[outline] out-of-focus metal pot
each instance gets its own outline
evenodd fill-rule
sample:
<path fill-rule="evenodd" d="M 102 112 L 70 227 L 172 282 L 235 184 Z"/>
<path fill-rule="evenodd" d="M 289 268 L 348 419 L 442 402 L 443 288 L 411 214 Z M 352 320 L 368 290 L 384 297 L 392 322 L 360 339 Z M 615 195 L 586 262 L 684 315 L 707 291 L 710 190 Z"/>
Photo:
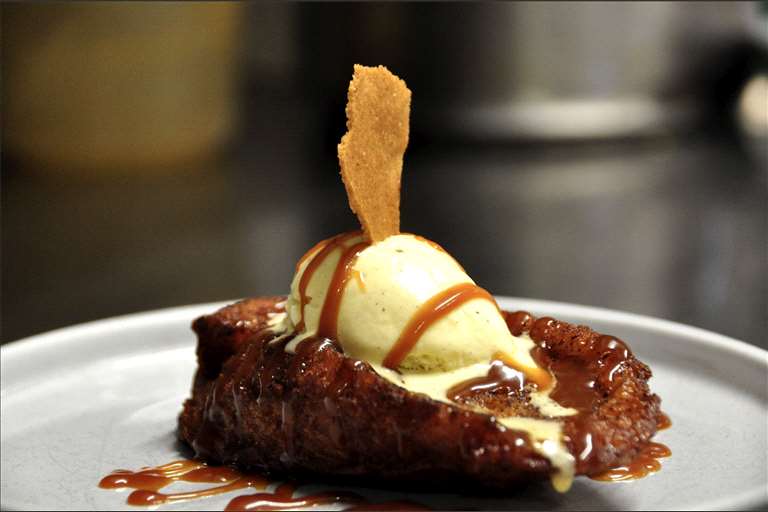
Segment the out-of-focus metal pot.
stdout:
<path fill-rule="evenodd" d="M 650 134 L 688 125 L 697 117 L 712 85 L 729 47 L 749 38 L 749 28 L 758 9 L 754 2 L 669 3 L 665 2 L 516 2 L 491 3 L 323 5 L 305 4 L 300 7 L 300 29 L 303 37 L 301 65 L 305 80 L 326 85 L 321 94 L 343 90 L 354 63 L 385 64 L 406 80 L 414 92 L 413 126 L 416 131 L 491 139 L 528 138 L 591 138 Z"/>

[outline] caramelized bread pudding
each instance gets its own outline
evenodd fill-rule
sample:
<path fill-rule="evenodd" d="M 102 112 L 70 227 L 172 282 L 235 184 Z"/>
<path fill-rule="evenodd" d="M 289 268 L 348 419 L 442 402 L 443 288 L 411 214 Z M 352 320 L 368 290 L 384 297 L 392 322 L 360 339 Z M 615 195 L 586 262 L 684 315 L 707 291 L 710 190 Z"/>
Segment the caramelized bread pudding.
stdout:
<path fill-rule="evenodd" d="M 555 472 L 552 461 L 535 449 L 529 433 L 504 426 L 497 418 L 510 415 L 539 419 L 543 417 L 530 402 L 530 384 L 511 378 L 486 387 L 469 385 L 454 405 L 403 388 L 382 377 L 366 362 L 346 356 L 334 340 L 318 337 L 304 339 L 293 354 L 284 349 L 291 339 L 272 332 L 273 319 L 284 312 L 285 298 L 272 297 L 244 300 L 197 319 L 192 326 L 198 337 L 198 365 L 191 397 L 186 401 L 179 422 L 179 436 L 203 459 L 269 474 L 362 477 L 368 480 L 416 481 L 444 485 L 448 482 L 507 490 L 522 482 L 550 478 Z M 550 370 L 557 381 L 552 396 L 564 406 L 576 408 L 579 413 L 561 417 L 564 445 L 573 457 L 575 474 L 594 474 L 631 461 L 655 433 L 660 416 L 659 398 L 650 392 L 647 383 L 652 373 L 620 340 L 549 318 L 536 319 L 525 312 L 503 313 L 512 333 L 534 339 L 536 358 Z"/>

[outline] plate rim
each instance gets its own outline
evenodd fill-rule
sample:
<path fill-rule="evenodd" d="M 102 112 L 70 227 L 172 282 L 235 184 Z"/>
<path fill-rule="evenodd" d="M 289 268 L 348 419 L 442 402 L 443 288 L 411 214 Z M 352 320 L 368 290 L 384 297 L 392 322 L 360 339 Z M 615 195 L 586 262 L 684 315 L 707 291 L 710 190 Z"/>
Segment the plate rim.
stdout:
<path fill-rule="evenodd" d="M 493 295 L 503 308 L 503 303 L 514 303 L 517 308 L 533 311 L 540 309 L 556 309 L 569 316 L 590 316 L 599 321 L 615 322 L 633 326 L 662 334 L 684 336 L 694 343 L 715 347 L 756 362 L 768 369 L 768 351 L 757 346 L 725 335 L 697 327 L 665 319 L 619 310 L 554 301 L 510 296 Z M 149 310 L 95 320 L 63 327 L 26 337 L 3 344 L 0 348 L 2 359 L 17 356 L 26 350 L 44 350 L 49 346 L 63 344 L 76 337 L 90 335 L 119 326 L 146 327 L 154 323 L 165 323 L 177 317 L 185 319 L 190 322 L 197 316 L 210 312 L 243 299 L 199 303 Z"/>

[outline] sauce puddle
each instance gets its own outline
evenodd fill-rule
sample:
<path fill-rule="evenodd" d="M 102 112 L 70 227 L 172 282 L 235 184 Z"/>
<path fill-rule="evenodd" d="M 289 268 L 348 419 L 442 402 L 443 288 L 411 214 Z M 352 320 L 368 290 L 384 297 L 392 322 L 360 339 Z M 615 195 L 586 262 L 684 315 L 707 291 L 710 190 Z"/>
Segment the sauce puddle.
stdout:
<path fill-rule="evenodd" d="M 254 511 L 292 509 L 333 504 L 354 505 L 367 503 L 363 497 L 354 493 L 333 491 L 324 492 L 298 497 L 294 496 L 297 486 L 291 483 L 283 483 L 277 487 L 274 493 L 261 493 L 239 496 L 230 501 L 224 511 Z"/>
<path fill-rule="evenodd" d="M 519 336 L 527 332 L 537 344 L 530 352 L 538 367 L 548 370 L 555 378 L 555 385 L 548 396 L 561 406 L 575 409 L 579 413 L 574 419 L 575 432 L 570 435 L 573 443 L 573 452 L 580 462 L 589 462 L 596 456 L 592 443 L 594 433 L 590 415 L 606 394 L 620 384 L 622 370 L 632 356 L 630 349 L 621 339 L 608 335 L 599 335 L 585 341 L 587 356 L 561 355 L 548 347 L 548 331 L 557 328 L 558 322 L 550 317 L 536 318 L 524 311 L 503 314 L 511 334 Z M 522 392 L 528 376 L 517 372 L 502 361 L 493 361 L 487 375 L 458 383 L 448 390 L 447 398 L 455 403 L 473 398 L 477 401 L 491 392 L 501 392 L 507 395 Z M 671 450 L 661 443 L 649 441 L 631 463 L 593 475 L 589 478 L 601 481 L 622 481 L 638 479 L 660 470 L 662 466 L 658 459 L 671 456 Z M 665 413 L 659 413 L 656 426 L 658 431 L 669 428 L 673 423 Z M 549 383 L 537 387 L 546 389 Z"/>
<path fill-rule="evenodd" d="M 265 478 L 254 475 L 244 475 L 228 467 L 211 467 L 197 461 L 179 460 L 160 466 L 142 469 L 138 471 L 118 470 L 103 478 L 99 483 L 99 487 L 105 489 L 135 489 L 129 495 L 126 502 L 131 505 L 151 506 L 160 504 L 204 498 L 251 487 L 263 490 L 269 483 Z M 162 493 L 158 491 L 178 481 L 193 483 L 210 483 L 219 485 L 200 490 L 175 493 Z"/>
<path fill-rule="evenodd" d="M 657 428 L 660 432 L 660 430 L 664 430 L 669 428 L 673 425 L 672 424 L 671 420 L 668 415 L 662 412 L 658 420 L 657 424 Z"/>
<path fill-rule="evenodd" d="M 612 482 L 634 480 L 645 477 L 660 470 L 662 466 L 658 459 L 670 456 L 671 452 L 668 447 L 660 443 L 650 442 L 630 464 L 614 468 L 599 474 L 590 476 L 592 480 Z"/>
<path fill-rule="evenodd" d="M 232 468 L 224 466 L 209 466 L 199 461 L 187 460 L 179 460 L 160 466 L 143 468 L 137 471 L 117 470 L 104 477 L 98 484 L 99 488 L 115 490 L 133 489 L 125 502 L 130 505 L 141 506 L 155 506 L 163 504 L 200 499 L 249 488 L 263 491 L 272 483 L 262 476 L 243 474 Z M 225 511 L 252 511 L 293 509 L 334 504 L 342 505 L 346 510 L 430 510 L 423 505 L 406 501 L 393 501 L 378 503 L 372 503 L 362 496 L 351 492 L 329 490 L 306 495 L 296 496 L 297 484 L 286 482 L 277 486 L 274 492 L 262 492 L 237 496 L 226 505 Z M 218 484 L 211 487 L 186 492 L 170 493 L 159 492 L 164 488 L 177 482 Z"/>
<path fill-rule="evenodd" d="M 496 305 L 495 299 L 486 291 L 473 283 L 461 283 L 446 289 L 430 298 L 419 307 L 402 330 L 399 337 L 390 349 L 383 361 L 382 365 L 394 371 L 413 349 L 423 333 L 433 324 L 466 302 L 476 299 L 485 299 Z"/>
<path fill-rule="evenodd" d="M 599 474 L 590 476 L 591 480 L 611 482 L 626 481 L 639 479 L 661 470 L 662 466 L 658 459 L 668 457 L 672 454 L 670 448 L 663 444 L 656 442 L 649 442 L 632 462 L 625 466 L 616 467 Z M 670 428 L 672 424 L 671 420 L 667 414 L 661 412 L 657 421 L 657 429 L 660 431 Z"/>

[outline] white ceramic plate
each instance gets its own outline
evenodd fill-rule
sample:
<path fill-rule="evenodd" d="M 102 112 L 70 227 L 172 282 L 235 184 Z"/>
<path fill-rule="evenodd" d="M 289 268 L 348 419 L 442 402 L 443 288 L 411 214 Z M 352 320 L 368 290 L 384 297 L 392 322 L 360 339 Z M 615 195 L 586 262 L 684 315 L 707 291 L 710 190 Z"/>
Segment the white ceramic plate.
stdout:
<path fill-rule="evenodd" d="M 115 469 L 158 465 L 181 457 L 175 438 L 176 417 L 189 389 L 195 365 L 195 339 L 188 326 L 196 316 L 213 311 L 223 304 L 206 304 L 127 316 L 59 330 L 2 347 L 2 407 L 1 504 L 4 509 L 138 509 L 125 505 L 126 494 L 96 488 L 100 478 Z M 483 499 L 444 495 L 419 495 L 361 491 L 378 499 L 411 499 L 439 508 L 548 509 L 739 509 L 768 505 L 768 426 L 768 353 L 733 339 L 680 324 L 608 310 L 532 300 L 500 298 L 500 305 L 508 310 L 520 309 L 592 326 L 595 330 L 622 337 L 653 370 L 652 389 L 663 398 L 663 409 L 672 418 L 673 426 L 657 437 L 672 449 L 672 458 L 662 459 L 663 470 L 644 479 L 625 483 L 604 483 L 578 478 L 569 494 L 559 495 L 545 485 L 530 488 L 508 499 Z M 234 495 L 224 495 L 206 500 L 161 506 L 162 510 L 222 509 Z"/>

